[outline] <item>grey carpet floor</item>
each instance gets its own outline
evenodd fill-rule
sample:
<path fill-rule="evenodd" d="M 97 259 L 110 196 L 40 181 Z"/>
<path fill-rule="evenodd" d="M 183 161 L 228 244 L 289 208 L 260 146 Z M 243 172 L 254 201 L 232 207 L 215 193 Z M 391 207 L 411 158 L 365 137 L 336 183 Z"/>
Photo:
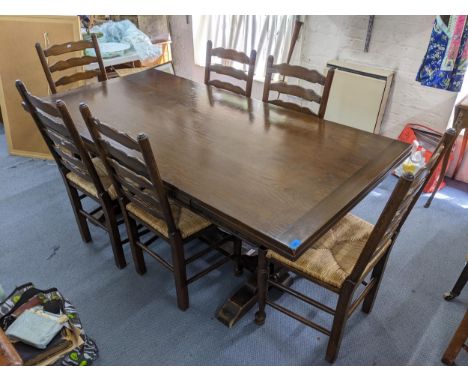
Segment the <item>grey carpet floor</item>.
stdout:
<path fill-rule="evenodd" d="M 232 266 L 226 265 L 190 286 L 191 308 L 183 313 L 176 308 L 172 276 L 152 259 L 147 259 L 148 271 L 144 276 L 136 275 L 126 248 L 129 265 L 121 271 L 114 267 L 111 249 L 105 233 L 92 226 L 93 243 L 85 244 L 81 241 L 65 190 L 54 162 L 8 156 L 4 134 L 0 136 L 0 283 L 7 293 L 17 285 L 32 281 L 40 288 L 57 287 L 79 310 L 86 331 L 98 344 L 101 353 L 96 365 L 325 365 L 324 357 L 327 337 L 268 307 L 266 324 L 258 328 L 253 322 L 254 309 L 230 330 L 215 319 L 214 314 L 229 295 L 239 287 L 248 275 L 238 278 L 233 275 Z M 468 304 L 468 287 L 457 300 L 450 302 L 443 301 L 442 294 L 451 288 L 462 269 L 468 249 L 468 186 L 457 182 L 450 182 L 428 210 L 423 208 L 424 195 L 413 210 L 394 248 L 373 312 L 369 316 L 357 311 L 349 320 L 336 365 L 440 365 L 440 358 Z M 354 210 L 356 214 L 374 223 L 395 184 L 395 179 L 390 175 Z M 331 320 L 327 314 L 311 311 L 289 297 L 279 296 L 279 301 L 329 326 Z M 332 303 L 335 297 L 301 280 L 295 280 L 295 286 L 328 303 Z M 468 365 L 467 352 L 462 352 L 457 363 Z"/>

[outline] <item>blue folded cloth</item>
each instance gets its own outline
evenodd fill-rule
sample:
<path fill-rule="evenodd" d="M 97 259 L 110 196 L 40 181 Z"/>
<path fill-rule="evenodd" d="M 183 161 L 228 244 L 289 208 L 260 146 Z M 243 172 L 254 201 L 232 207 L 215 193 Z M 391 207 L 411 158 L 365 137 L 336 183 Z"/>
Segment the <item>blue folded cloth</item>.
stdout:
<path fill-rule="evenodd" d="M 62 329 L 63 325 L 66 320 L 66 316 L 53 314 L 48 312 L 45 312 L 41 309 L 36 307 L 25 311 L 11 324 L 5 333 L 10 340 L 15 341 L 20 341 L 24 343 L 40 349 L 45 349 L 50 342 L 58 332 Z"/>

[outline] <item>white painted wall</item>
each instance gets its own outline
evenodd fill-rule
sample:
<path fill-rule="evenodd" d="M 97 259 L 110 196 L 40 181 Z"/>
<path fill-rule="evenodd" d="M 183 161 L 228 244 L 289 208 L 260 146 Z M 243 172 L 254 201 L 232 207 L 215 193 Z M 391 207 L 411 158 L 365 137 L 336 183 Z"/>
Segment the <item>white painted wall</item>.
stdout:
<path fill-rule="evenodd" d="M 376 16 L 369 52 L 363 51 L 368 21 L 368 16 L 307 16 L 301 35 L 301 42 L 296 53 L 300 56 L 294 60 L 304 66 L 321 70 L 329 59 L 341 59 L 372 66 L 394 69 L 396 73 L 382 126 L 382 134 L 396 138 L 407 122 L 421 123 L 441 131 L 445 131 L 457 93 L 425 87 L 415 81 L 416 74 L 426 51 L 435 16 Z M 187 24 L 185 16 L 170 16 L 173 39 L 173 52 L 177 74 L 195 81 L 203 82 L 203 68 L 195 66 L 193 55 L 192 30 L 191 24 Z M 261 99 L 263 84 L 254 82 L 253 97 Z"/>

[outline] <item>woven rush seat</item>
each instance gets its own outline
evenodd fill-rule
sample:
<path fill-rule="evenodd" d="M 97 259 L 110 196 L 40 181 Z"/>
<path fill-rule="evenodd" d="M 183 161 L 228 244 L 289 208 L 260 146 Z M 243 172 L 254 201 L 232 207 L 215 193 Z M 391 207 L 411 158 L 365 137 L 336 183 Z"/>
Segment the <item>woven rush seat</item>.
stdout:
<path fill-rule="evenodd" d="M 111 180 L 107 172 L 104 164 L 100 158 L 96 157 L 91 159 L 95 167 L 97 173 L 102 182 L 103 186 L 107 191 L 109 195 L 112 200 L 117 200 L 118 196 L 113 185 Z M 87 180 L 73 172 L 68 172 L 66 175 L 67 179 L 72 183 L 85 191 L 90 194 L 98 198 L 98 194 L 95 185 L 91 182 Z"/>
<path fill-rule="evenodd" d="M 351 273 L 374 227 L 374 225 L 351 214 L 347 214 L 333 227 L 325 234 L 309 249 L 294 262 L 272 251 L 268 251 L 267 257 L 284 264 L 322 283 L 324 283 L 336 288 L 341 288 L 345 280 Z M 365 274 L 374 267 L 390 244 L 390 240 L 382 249 L 369 263 L 366 268 Z"/>
<path fill-rule="evenodd" d="M 180 232 L 183 239 L 187 238 L 196 233 L 206 228 L 212 224 L 211 222 L 183 207 L 170 203 L 171 208 L 174 214 L 175 222 Z M 168 228 L 166 223 L 163 219 L 159 218 L 137 206 L 135 203 L 132 202 L 126 205 L 126 209 L 137 218 L 157 231 L 167 238 L 169 238 Z"/>

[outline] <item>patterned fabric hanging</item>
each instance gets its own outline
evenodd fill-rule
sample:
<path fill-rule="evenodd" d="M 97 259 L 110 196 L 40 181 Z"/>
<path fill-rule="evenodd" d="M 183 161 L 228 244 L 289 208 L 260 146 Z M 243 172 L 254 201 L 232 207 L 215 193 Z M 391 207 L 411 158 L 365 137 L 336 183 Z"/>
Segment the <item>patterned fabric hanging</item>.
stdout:
<path fill-rule="evenodd" d="M 450 16 L 448 23 L 445 23 L 440 16 L 436 16 L 428 48 L 416 78 L 423 85 L 456 92 L 460 91 L 467 66 L 468 48 L 468 30 L 467 16 Z"/>

